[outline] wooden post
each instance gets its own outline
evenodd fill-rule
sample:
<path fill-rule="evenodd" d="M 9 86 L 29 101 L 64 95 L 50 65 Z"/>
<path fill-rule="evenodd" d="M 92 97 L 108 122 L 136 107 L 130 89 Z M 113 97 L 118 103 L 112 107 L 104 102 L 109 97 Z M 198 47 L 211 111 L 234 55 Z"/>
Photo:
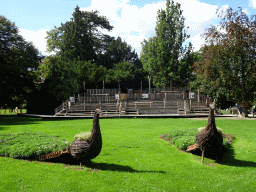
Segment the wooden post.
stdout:
<path fill-rule="evenodd" d="M 200 101 L 200 90 L 198 88 L 198 104 Z"/>

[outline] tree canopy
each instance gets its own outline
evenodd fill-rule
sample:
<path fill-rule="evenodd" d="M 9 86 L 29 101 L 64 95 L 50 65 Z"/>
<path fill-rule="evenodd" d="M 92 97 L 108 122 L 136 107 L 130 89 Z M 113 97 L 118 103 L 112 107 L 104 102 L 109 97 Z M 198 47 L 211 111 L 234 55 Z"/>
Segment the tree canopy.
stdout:
<path fill-rule="evenodd" d="M 126 61 L 122 61 L 124 62 L 115 63 L 113 68 L 108 70 L 107 77 L 106 75 L 107 82 L 112 82 L 110 81 L 118 82 L 118 85 L 120 91 L 120 84 L 121 80 L 127 80 L 129 77 L 130 81 L 133 77 L 134 78 L 135 69 L 134 64 Z"/>
<path fill-rule="evenodd" d="M 179 62 L 180 59 L 184 57 L 191 52 L 193 46 L 189 43 L 188 48 L 187 46 L 183 47 L 183 43 L 189 37 L 186 33 L 184 24 L 185 18 L 182 14 L 181 5 L 178 3 L 174 4 L 174 1 L 167 0 L 166 5 L 166 10 L 159 10 L 157 14 L 156 32 L 156 36 L 152 37 L 148 41 L 144 40 L 142 44 L 141 60 L 143 64 L 143 68 L 147 71 L 150 76 L 152 76 L 153 84 L 158 87 L 165 87 L 170 85 L 179 86 L 183 86 L 183 80 L 179 79 L 182 77 L 179 74 L 184 67 L 180 66 L 185 62 Z"/>
<path fill-rule="evenodd" d="M 59 86 L 63 87 L 65 82 L 70 78 L 69 82 L 67 82 L 67 86 L 70 87 L 70 83 L 74 83 L 73 88 L 69 90 L 63 89 L 65 93 L 60 94 L 63 96 L 70 92 L 72 90 L 73 94 L 82 92 L 83 82 L 84 80 L 87 88 L 93 88 L 101 86 L 103 81 L 110 82 L 106 85 L 112 87 L 117 85 L 113 82 L 118 82 L 120 86 L 120 79 L 125 80 L 128 79 L 121 74 L 122 78 L 113 78 L 117 75 L 107 79 L 106 74 L 112 73 L 118 64 L 120 68 L 122 63 L 125 68 L 128 61 L 135 70 L 129 71 L 130 76 L 136 76 L 137 80 L 140 78 L 142 65 L 134 49 L 119 37 L 115 39 L 115 38 L 105 34 L 101 31 L 108 30 L 109 32 L 113 28 L 109 23 L 108 19 L 104 16 L 100 16 L 98 11 L 86 12 L 88 11 L 81 11 L 78 5 L 73 12 L 71 20 L 63 24 L 59 27 L 56 27 L 47 33 L 47 48 L 49 52 L 54 51 L 56 52 L 56 58 L 54 57 L 46 59 L 41 70 L 44 74 L 46 82 L 52 81 L 52 83 L 56 84 L 56 88 Z M 47 73 L 52 74 L 56 73 L 62 77 L 56 79 L 55 75 L 47 75 Z M 73 81 L 71 77 L 74 71 L 75 75 Z M 59 84 L 60 79 L 66 79 Z M 54 92 L 58 90 L 49 88 Z M 70 74 L 68 75 L 68 70 L 65 69 L 70 69 Z M 55 94 L 57 95 L 61 93 L 59 91 Z M 59 67 L 54 68 L 55 64 Z M 78 86 L 78 90 L 74 88 Z M 50 73 L 46 71 L 52 71 Z M 51 67 L 51 62 L 53 62 Z"/>
<path fill-rule="evenodd" d="M 221 20 L 220 25 L 216 27 L 213 26 L 206 31 L 204 35 L 206 40 L 207 45 L 204 46 L 203 50 L 203 54 L 200 62 L 195 63 L 194 67 L 195 71 L 196 79 L 193 83 L 193 87 L 198 87 L 201 91 L 214 98 L 216 98 L 220 95 L 225 95 L 229 101 L 240 103 L 245 110 L 245 116 L 247 116 L 247 110 L 250 105 L 250 101 L 253 101 L 253 95 L 256 90 L 256 64 L 255 66 L 256 56 L 255 42 L 256 36 L 256 17 L 252 15 L 251 20 L 242 10 L 242 8 L 234 12 L 231 7 L 225 13 L 219 10 L 217 11 L 217 15 Z"/>
<path fill-rule="evenodd" d="M 95 62 L 97 59 L 97 54 L 102 52 L 111 41 L 113 39 L 108 35 L 101 33 L 102 29 L 110 31 L 113 27 L 109 23 L 108 19 L 104 16 L 100 16 L 98 11 L 93 11 L 89 12 L 85 11 L 81 11 L 78 5 L 73 12 L 71 20 L 65 23 L 61 23 L 61 27 L 55 27 L 47 33 L 47 49 L 49 52 L 53 51 L 57 53 L 57 55 L 61 56 L 61 59 L 71 60 L 76 59 L 80 60 L 85 61 L 91 60 Z"/>
<path fill-rule="evenodd" d="M 15 24 L 3 16 L 0 16 L 0 69 L 0 105 L 5 105 L 7 104 L 12 107 L 22 104 L 21 102 L 24 100 L 28 91 L 35 88 L 35 84 L 39 78 L 34 71 L 38 68 L 39 62 L 38 55 L 38 51 L 31 42 L 25 41 L 23 37 L 19 33 L 18 29 Z"/>
<path fill-rule="evenodd" d="M 108 69 L 109 69 L 113 68 L 114 64 L 116 64 L 120 62 L 124 62 L 125 61 L 133 63 L 137 68 L 142 68 L 142 66 L 141 62 L 140 62 L 137 54 L 134 49 L 132 49 L 131 45 L 127 44 L 127 42 L 122 40 L 121 37 L 117 37 L 117 38 L 112 40 L 110 44 L 102 56 L 102 58 L 100 62 L 100 64 L 104 66 Z"/>

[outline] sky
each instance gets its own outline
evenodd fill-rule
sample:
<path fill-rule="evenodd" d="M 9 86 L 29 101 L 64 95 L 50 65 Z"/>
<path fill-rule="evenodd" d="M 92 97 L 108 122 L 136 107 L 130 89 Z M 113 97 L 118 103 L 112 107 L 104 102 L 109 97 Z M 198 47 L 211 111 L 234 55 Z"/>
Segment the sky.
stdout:
<path fill-rule="evenodd" d="M 155 29 L 157 13 L 158 10 L 166 8 L 166 0 L 0 0 L 0 15 L 4 16 L 12 22 L 19 28 L 19 32 L 27 41 L 31 41 L 35 46 L 43 55 L 47 55 L 51 54 L 46 51 L 46 32 L 54 28 L 54 26 L 59 27 L 63 23 L 70 20 L 77 4 L 81 10 L 86 11 L 98 10 L 101 16 L 106 16 L 109 20 L 110 24 L 114 27 L 112 31 L 106 33 L 117 38 L 119 36 L 134 48 L 136 52 L 140 55 L 141 49 L 141 42 L 155 35 Z M 191 36 L 185 43 L 191 42 L 194 48 L 194 51 L 198 51 L 205 41 L 200 35 L 208 28 L 212 25 L 217 25 L 219 21 L 216 17 L 216 10 L 218 7 L 225 10 L 229 7 L 236 11 L 240 7 L 249 15 L 256 15 L 256 0 L 174 0 L 175 4 L 177 2 L 181 4 L 181 10 L 183 10 L 183 15 L 186 19 L 184 24 L 189 27 L 187 33 Z"/>

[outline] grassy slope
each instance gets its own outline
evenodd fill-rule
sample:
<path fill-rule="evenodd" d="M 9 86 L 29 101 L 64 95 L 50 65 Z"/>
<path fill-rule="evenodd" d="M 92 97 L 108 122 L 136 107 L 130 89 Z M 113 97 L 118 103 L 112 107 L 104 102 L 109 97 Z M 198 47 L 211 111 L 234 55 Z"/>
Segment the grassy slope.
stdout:
<path fill-rule="evenodd" d="M 103 148 L 101 154 L 93 160 L 92 168 L 73 166 L 68 166 L 61 164 L 34 161 L 32 162 L 4 157 L 0 157 L 0 191 L 111 191 L 253 191 L 255 186 L 256 174 L 256 138 L 255 121 L 243 120 L 216 120 L 216 124 L 222 129 L 224 133 L 230 133 L 238 137 L 232 145 L 234 148 L 234 154 L 220 164 L 216 164 L 213 160 L 207 159 L 204 165 L 200 164 L 201 157 L 198 157 L 191 154 L 181 152 L 167 142 L 159 139 L 159 135 L 166 133 L 172 129 L 179 129 L 205 126 L 207 121 L 184 119 L 101 119 L 100 122 L 103 140 Z M 72 141 L 75 134 L 84 131 L 90 131 L 92 126 L 92 120 L 47 121 L 26 118 L 14 117 L 0 117 L 0 133 L 19 132 L 25 132 L 29 131 L 46 133 L 55 136 L 59 136 L 64 139 Z M 100 171 L 93 171 L 94 168 Z"/>

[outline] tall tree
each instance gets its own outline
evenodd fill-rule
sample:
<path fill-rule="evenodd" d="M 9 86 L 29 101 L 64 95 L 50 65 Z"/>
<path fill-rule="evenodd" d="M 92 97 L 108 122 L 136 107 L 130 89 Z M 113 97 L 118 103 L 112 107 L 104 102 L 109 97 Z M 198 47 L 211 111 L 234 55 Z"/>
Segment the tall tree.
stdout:
<path fill-rule="evenodd" d="M 123 80 L 127 80 L 129 77 L 131 81 L 131 79 L 134 78 L 135 70 L 134 64 L 126 61 L 123 62 L 115 63 L 113 68 L 108 70 L 106 78 L 107 80 L 107 82 L 116 82 L 118 83 L 119 91 L 120 89 L 120 82 Z"/>
<path fill-rule="evenodd" d="M 15 24 L 3 16 L 0 16 L 0 79 L 0 105 L 13 103 L 13 98 L 20 98 L 17 100 L 21 101 L 20 97 L 21 98 L 26 99 L 26 95 L 28 91 L 35 88 L 35 81 L 38 81 L 34 72 L 38 67 L 39 63 L 38 55 L 38 51 L 31 42 L 25 41 L 23 37 L 17 33 L 19 33 L 18 29 Z M 16 105 L 23 103 L 14 103 Z"/>
<path fill-rule="evenodd" d="M 90 61 L 82 61 L 78 60 L 68 61 L 61 60 L 60 56 L 53 55 L 55 56 L 47 56 L 44 60 L 42 65 L 40 69 L 42 73 L 44 80 L 44 86 L 49 94 L 49 95 L 53 96 L 58 100 L 64 100 L 68 98 L 76 93 L 81 93 L 83 90 L 83 82 L 85 82 L 87 88 L 95 88 L 99 83 L 103 81 L 103 77 L 105 76 L 106 72 L 106 68 L 102 66 L 98 66 Z"/>
<path fill-rule="evenodd" d="M 247 116 L 247 110 L 250 105 L 250 103 L 253 99 L 253 94 L 256 90 L 256 51 L 255 47 L 256 33 L 256 17 L 254 16 L 250 19 L 242 10 L 242 8 L 235 12 L 230 7 L 225 13 L 217 9 L 217 15 L 221 20 L 220 25 L 216 27 L 214 25 L 206 31 L 205 35 L 207 46 L 205 46 L 201 62 L 195 63 L 196 80 L 195 83 L 202 91 L 215 98 L 219 93 L 224 94 L 231 101 L 240 103 L 244 109 L 244 116 Z"/>
<path fill-rule="evenodd" d="M 137 68 L 142 68 L 142 65 L 140 61 L 139 63 L 139 59 L 137 54 L 134 49 L 132 49 L 131 45 L 127 44 L 127 42 L 122 40 L 121 37 L 117 37 L 117 38 L 112 40 L 109 46 L 106 50 L 106 51 L 102 57 L 101 62 L 100 64 L 106 67 L 109 69 L 113 68 L 114 64 L 116 64 L 120 62 L 124 62 L 125 61 L 133 63 Z"/>
<path fill-rule="evenodd" d="M 86 61 L 90 60 L 95 61 L 97 60 L 97 54 L 101 53 L 109 43 L 113 39 L 107 35 L 102 33 L 102 30 L 106 30 L 110 31 L 113 27 L 109 23 L 108 19 L 104 16 L 100 16 L 98 11 L 87 12 L 83 11 L 77 6 L 74 11 L 72 15 L 71 21 L 66 22 L 64 25 L 62 22 L 60 27 L 54 27 L 54 29 L 47 32 L 47 49 L 49 52 L 54 51 L 63 59 L 68 60 L 78 59 L 79 60 Z"/>
<path fill-rule="evenodd" d="M 181 86 L 178 71 L 184 67 L 179 67 L 179 65 L 183 64 L 178 61 L 186 55 L 189 54 L 192 48 L 192 45 L 186 46 L 183 48 L 182 44 L 189 37 L 185 31 L 185 27 L 184 23 L 185 19 L 180 8 L 181 7 L 179 3 L 174 4 L 174 1 L 167 0 L 166 5 L 166 10 L 159 10 L 157 14 L 156 33 L 156 37 L 150 38 L 148 43 L 143 41 L 142 45 L 147 47 L 142 50 L 142 61 L 144 69 L 151 75 L 153 80 L 153 84 L 159 87 L 165 87 L 171 85 L 177 86 Z"/>

